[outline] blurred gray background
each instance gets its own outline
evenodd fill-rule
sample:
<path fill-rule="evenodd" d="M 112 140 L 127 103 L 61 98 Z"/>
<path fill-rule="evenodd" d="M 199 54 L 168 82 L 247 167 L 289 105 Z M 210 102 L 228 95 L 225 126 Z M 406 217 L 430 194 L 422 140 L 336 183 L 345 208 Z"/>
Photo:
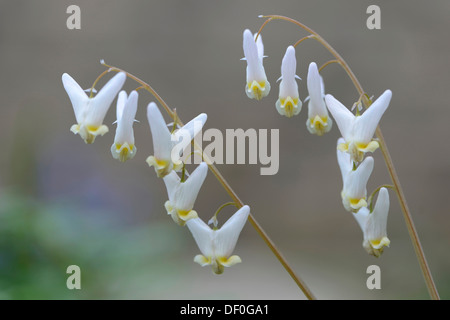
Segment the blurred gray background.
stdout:
<path fill-rule="evenodd" d="M 264 20 L 257 18 L 261 14 L 281 14 L 299 20 L 321 34 L 346 60 L 368 93 L 378 97 L 386 88 L 394 91 L 391 104 L 381 121 L 381 127 L 399 175 L 441 298 L 450 298 L 449 217 L 447 206 L 450 172 L 448 144 L 449 39 L 449 1 L 290 1 L 223 1 L 189 0 L 139 1 L 135 0 L 45 1 L 0 1 L 0 91 L 2 96 L 0 123 L 0 298 L 9 299 L 304 299 L 303 295 L 249 223 L 245 226 L 235 251 L 244 261 L 219 276 L 193 262 L 193 257 L 200 252 L 188 230 L 173 223 L 163 207 L 167 197 L 164 185 L 144 161 L 154 150 L 144 108 L 154 97 L 141 91 L 135 129 L 137 157 L 123 164 L 112 158 L 109 150 L 114 138 L 115 101 L 105 120 L 111 131 L 89 146 L 68 130 L 76 119 L 60 78 L 65 71 L 86 89 L 103 70 L 100 58 L 147 81 L 186 122 L 201 112 L 209 114 L 205 128 L 280 129 L 280 170 L 275 176 L 259 176 L 260 165 L 218 165 L 220 170 L 299 275 L 319 299 L 428 299 L 428 295 L 394 191 L 390 191 L 391 205 L 387 227 L 391 245 L 379 259 L 369 256 L 362 247 L 362 233 L 352 216 L 342 208 L 340 193 L 342 184 L 334 147 L 339 134 L 336 126 L 324 137 L 311 136 L 305 127 L 307 108 L 291 120 L 277 114 L 276 107 L 281 60 L 288 45 L 307 35 L 302 29 L 283 21 L 271 22 L 262 33 L 267 58 L 263 61 L 273 91 L 260 102 L 248 99 L 244 92 L 245 76 L 241 34 L 246 27 L 256 32 Z M 311 60 L 320 65 L 333 57 L 315 41 L 309 39 L 297 48 L 297 70 L 301 99 L 306 99 L 306 71 Z M 326 90 L 349 107 L 359 98 L 348 77 L 338 65 L 331 65 L 322 72 Z M 209 219 L 218 207 L 230 199 L 210 173 L 194 206 L 204 220 Z M 375 168 L 368 186 L 369 193 L 381 184 L 391 183 L 379 149 L 374 155 Z M 67 265 L 79 264 L 82 274 L 82 290 L 72 292 L 65 287 Z M 367 290 L 367 266 L 375 264 L 381 267 L 382 290 Z M 72 3 L 81 6 L 81 30 L 66 29 L 67 9 Z M 371 4 L 381 5 L 381 30 L 368 30 L 366 8 Z M 129 91 L 139 86 L 128 78 L 124 88 Z M 230 206 L 221 213 L 223 222 L 234 211 Z M 98 89 L 107 81 L 101 79 Z"/>

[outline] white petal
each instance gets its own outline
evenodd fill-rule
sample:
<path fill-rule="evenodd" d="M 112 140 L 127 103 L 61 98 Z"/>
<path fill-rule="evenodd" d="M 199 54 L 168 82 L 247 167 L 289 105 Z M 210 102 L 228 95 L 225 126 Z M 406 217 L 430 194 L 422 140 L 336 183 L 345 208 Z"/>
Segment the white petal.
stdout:
<path fill-rule="evenodd" d="M 366 207 L 361 207 L 358 212 L 353 214 L 364 235 L 365 240 L 366 238 L 366 231 L 367 221 L 368 221 L 371 214 L 370 213 L 369 209 Z"/>
<path fill-rule="evenodd" d="M 176 144 L 182 136 L 187 136 L 191 137 L 191 140 L 201 131 L 207 119 L 207 115 L 204 113 L 202 113 L 190 121 L 181 128 L 179 130 L 175 131 L 174 136 L 172 140 Z"/>
<path fill-rule="evenodd" d="M 215 247 L 215 253 L 217 257 L 229 257 L 232 253 L 234 249 L 240 234 L 247 220 L 250 213 L 250 209 L 249 206 L 245 205 L 236 212 L 219 230 L 215 231 L 214 245 Z"/>
<path fill-rule="evenodd" d="M 258 47 L 254 40 L 254 36 L 252 34 L 248 29 L 244 31 L 243 38 L 243 46 L 245 58 L 247 62 L 247 84 L 255 81 L 260 82 L 267 81 L 267 79 L 263 65 L 262 61 L 262 57 L 259 56 Z"/>
<path fill-rule="evenodd" d="M 293 46 L 289 46 L 286 51 L 284 56 L 282 60 L 281 71 L 282 79 L 288 82 L 295 82 L 296 66 L 296 61 L 295 50 Z"/>
<path fill-rule="evenodd" d="M 128 97 L 128 96 L 125 90 L 121 90 L 118 96 L 116 107 L 116 119 L 118 120 L 122 118 L 123 110 L 127 101 Z"/>
<path fill-rule="evenodd" d="M 349 197 L 356 199 L 364 198 L 367 193 L 366 188 L 368 180 L 373 170 L 374 164 L 374 160 L 372 157 L 368 157 L 353 171 L 351 171 L 346 180 L 345 194 Z"/>
<path fill-rule="evenodd" d="M 190 175 L 188 179 L 184 182 L 180 183 L 180 187 L 174 196 L 175 205 L 177 209 L 182 210 L 188 211 L 192 209 L 201 187 L 206 177 L 208 171 L 208 167 L 206 163 L 202 162 Z"/>
<path fill-rule="evenodd" d="M 387 188 L 381 188 L 379 192 L 377 201 L 373 211 L 371 214 L 366 226 L 367 238 L 370 240 L 381 239 L 387 235 L 387 231 L 386 230 L 387 226 L 387 222 L 389 207 L 389 194 Z"/>
<path fill-rule="evenodd" d="M 343 137 L 347 142 L 351 141 L 352 139 L 353 124 L 355 117 L 351 111 L 349 110 L 341 103 L 331 95 L 327 94 L 325 97 L 326 104 L 330 112 L 334 118 Z"/>
<path fill-rule="evenodd" d="M 205 223 L 199 218 L 194 218 L 187 221 L 186 224 L 193 236 L 195 241 L 197 244 L 202 254 L 206 257 L 213 257 L 214 255 L 213 246 L 212 248 L 213 243 L 212 239 L 213 235 L 213 230 Z"/>
<path fill-rule="evenodd" d="M 352 161 L 349 153 L 341 151 L 342 150 L 337 149 L 337 158 L 341 173 L 342 181 L 344 181 L 349 173 L 352 171 L 353 167 L 353 163 Z M 344 138 L 339 138 L 337 144 L 338 145 L 345 142 Z"/>
<path fill-rule="evenodd" d="M 105 116 L 108 110 L 116 96 L 121 89 L 126 80 L 126 75 L 124 72 L 120 72 L 107 82 L 105 85 L 92 100 L 90 105 L 88 111 L 86 122 L 89 124 L 98 126 L 102 124 Z"/>
<path fill-rule="evenodd" d="M 264 54 L 264 47 L 262 39 L 262 35 L 260 34 L 256 40 L 256 44 L 257 48 L 258 56 L 261 60 L 265 57 Z M 254 36 L 255 39 L 257 34 L 257 33 L 255 33 Z"/>
<path fill-rule="evenodd" d="M 392 96 L 392 92 L 390 90 L 386 90 L 361 116 L 357 117 L 356 116 L 354 136 L 358 143 L 359 142 L 367 143 L 371 141 L 377 126 L 382 116 L 389 105 Z"/>
<path fill-rule="evenodd" d="M 119 95 L 118 104 L 117 108 L 122 107 L 120 118 L 118 117 L 116 134 L 115 138 L 115 142 L 121 144 L 126 142 L 131 145 L 132 143 L 134 146 L 134 137 L 133 126 L 138 104 L 138 94 L 136 91 L 132 91 L 123 106 L 119 105 L 120 99 L 124 99 L 126 95 Z M 117 112 L 119 113 L 119 109 Z"/>
<path fill-rule="evenodd" d="M 65 72 L 62 76 L 63 85 L 68 95 L 73 107 L 77 123 L 83 123 L 85 114 L 87 103 L 88 105 L 89 98 L 84 91 L 72 77 Z"/>
<path fill-rule="evenodd" d="M 309 118 L 314 118 L 317 114 L 321 117 L 328 116 L 328 113 L 325 105 L 324 96 L 323 80 L 319 73 L 317 66 L 314 62 L 310 62 L 307 79 L 307 86 L 310 98 L 309 108 L 308 112 Z"/>
<path fill-rule="evenodd" d="M 174 203 L 175 194 L 176 194 L 178 189 L 179 189 L 180 184 L 180 180 L 181 180 L 175 171 L 171 171 L 170 173 L 163 177 L 163 178 L 166 188 L 168 194 L 169 202 Z"/>
<path fill-rule="evenodd" d="M 152 135 L 154 152 L 154 156 L 159 160 L 170 161 L 171 157 L 172 143 L 171 138 L 171 134 L 162 115 L 157 106 L 154 102 L 150 102 L 148 106 L 147 111 L 147 116 L 151 131 Z"/>
<path fill-rule="evenodd" d="M 289 46 L 286 51 L 285 56 L 283 57 L 281 69 L 282 77 L 281 75 L 282 80 L 280 84 L 279 97 L 283 99 L 290 97 L 294 99 L 299 97 L 298 86 L 295 79 L 296 67 L 296 63 L 295 50 L 293 46 Z"/>

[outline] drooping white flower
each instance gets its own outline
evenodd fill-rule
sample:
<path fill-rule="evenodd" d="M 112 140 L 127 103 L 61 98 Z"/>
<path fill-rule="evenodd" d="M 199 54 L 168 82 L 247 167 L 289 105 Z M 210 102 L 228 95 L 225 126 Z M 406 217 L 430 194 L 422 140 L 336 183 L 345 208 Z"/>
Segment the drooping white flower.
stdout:
<path fill-rule="evenodd" d="M 367 200 L 366 202 L 367 192 L 366 186 L 374 166 L 374 161 L 372 157 L 368 157 L 356 167 L 349 154 L 338 149 L 337 152 L 337 156 L 343 182 L 343 188 L 341 192 L 342 202 L 346 210 L 352 212 L 356 212 L 362 208 L 367 206 Z M 339 144 L 343 143 L 344 139 L 340 138 L 337 143 Z"/>
<path fill-rule="evenodd" d="M 72 126 L 70 130 L 75 134 L 79 134 L 84 141 L 89 144 L 93 143 L 97 135 L 103 135 L 108 132 L 108 127 L 102 123 L 105 116 L 113 100 L 124 84 L 126 79 L 126 75 L 124 72 L 120 72 L 107 82 L 105 86 L 91 99 L 87 94 L 78 84 L 73 78 L 66 73 L 62 74 L 62 81 L 65 89 L 71 101 L 74 111 L 77 123 Z"/>
<path fill-rule="evenodd" d="M 389 207 L 389 194 L 387 188 L 381 188 L 379 192 L 378 198 L 373 211 L 371 213 L 367 207 L 362 208 L 354 215 L 363 232 L 364 237 L 363 246 L 369 254 L 379 257 L 382 254 L 384 247 L 389 247 L 390 241 L 387 236 L 387 222 Z"/>
<path fill-rule="evenodd" d="M 187 225 L 193 236 L 202 254 L 195 256 L 194 261 L 198 263 L 202 266 L 211 265 L 214 273 L 219 274 L 223 273 L 225 267 L 229 267 L 242 261 L 238 255 L 232 255 L 239 236 L 245 224 L 250 213 L 250 208 L 246 205 L 241 208 L 219 229 L 212 229 L 204 222 L 200 218 L 192 219 L 187 222 Z"/>
<path fill-rule="evenodd" d="M 327 108 L 325 104 L 325 100 L 324 87 L 323 80 L 319 73 L 316 63 L 311 62 L 309 66 L 307 80 L 307 86 L 309 95 L 308 110 L 308 119 L 306 123 L 307 128 L 310 133 L 315 134 L 321 136 L 331 130 L 332 124 L 332 120 L 329 116 Z"/>
<path fill-rule="evenodd" d="M 175 155 L 172 151 L 174 148 L 180 141 L 185 145 L 191 141 L 201 130 L 207 119 L 207 116 L 204 112 L 193 119 L 181 128 L 171 133 L 168 128 L 164 119 L 156 104 L 152 101 L 148 106 L 147 115 L 153 139 L 154 155 L 148 157 L 146 161 L 149 165 L 154 167 L 158 177 L 164 177 L 173 170 L 178 171 L 182 169 L 182 163 L 179 158 L 179 154 Z"/>
<path fill-rule="evenodd" d="M 301 100 L 299 98 L 298 86 L 296 80 L 296 62 L 295 49 L 293 46 L 289 46 L 287 49 L 282 61 L 281 70 L 281 80 L 279 90 L 279 98 L 276 103 L 276 108 L 279 113 L 288 117 L 291 117 L 298 114 L 301 110 L 302 104 Z"/>
<path fill-rule="evenodd" d="M 117 117 L 117 127 L 114 142 L 110 149 L 113 157 L 123 162 L 134 157 L 137 150 L 135 143 L 133 128 L 133 124 L 135 120 L 135 116 L 137 111 L 138 99 L 138 95 L 137 91 L 132 91 L 128 97 L 126 91 L 121 91 L 118 96 L 116 113 Z"/>
<path fill-rule="evenodd" d="M 247 82 L 245 90 L 246 93 L 249 98 L 259 100 L 268 95 L 270 90 L 270 84 L 267 79 L 263 65 L 264 51 L 261 35 L 259 35 L 256 41 L 254 36 L 250 30 L 246 29 L 243 34 L 243 45 L 244 55 L 247 62 L 246 75 L 246 80 Z"/>
<path fill-rule="evenodd" d="M 193 208 L 196 199 L 200 189 L 207 175 L 208 167 L 206 163 L 202 162 L 183 183 L 176 172 L 172 171 L 167 175 L 163 179 L 165 183 L 169 199 L 165 204 L 165 208 L 175 222 L 182 226 L 189 220 L 198 217 L 197 212 Z"/>
<path fill-rule="evenodd" d="M 355 115 L 331 95 L 327 94 L 325 98 L 327 106 L 334 118 L 345 141 L 337 147 L 341 150 L 349 153 L 354 161 L 360 162 L 363 158 L 366 152 L 374 152 L 379 146 L 378 141 L 372 139 L 377 126 L 383 114 L 387 108 L 392 97 L 392 93 L 390 90 L 386 90 L 362 115 Z"/>

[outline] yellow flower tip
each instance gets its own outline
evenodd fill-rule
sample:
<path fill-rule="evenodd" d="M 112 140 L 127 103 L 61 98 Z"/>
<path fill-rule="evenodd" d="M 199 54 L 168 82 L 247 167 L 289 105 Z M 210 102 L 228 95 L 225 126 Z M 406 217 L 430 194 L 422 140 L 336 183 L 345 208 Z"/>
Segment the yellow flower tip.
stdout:
<path fill-rule="evenodd" d="M 370 244 L 372 248 L 376 249 L 380 249 L 384 247 L 389 247 L 390 243 L 390 240 L 386 237 L 382 237 L 384 238 L 378 239 L 370 240 Z"/>
<path fill-rule="evenodd" d="M 339 145 L 338 143 L 337 149 L 340 151 L 344 152 L 348 152 L 348 147 L 349 147 L 348 143 L 340 143 Z"/>
<path fill-rule="evenodd" d="M 211 259 L 212 258 L 207 258 L 204 256 L 200 254 L 194 257 L 194 262 L 198 263 L 199 264 L 203 267 L 203 266 L 210 265 L 212 264 Z"/>
<path fill-rule="evenodd" d="M 173 167 L 170 161 L 156 159 L 154 156 L 149 156 L 146 160 L 146 161 L 150 167 L 154 167 L 156 173 L 159 178 L 162 178 L 168 174 L 169 174 Z"/>
<path fill-rule="evenodd" d="M 198 215 L 196 211 L 194 210 L 177 210 L 177 214 L 180 219 L 185 223 L 189 220 L 191 219 L 198 218 Z"/>
<path fill-rule="evenodd" d="M 356 199 L 350 198 L 349 200 L 348 198 L 350 208 L 351 208 L 353 212 L 357 213 L 359 209 L 363 207 L 367 207 L 367 203 L 365 199 L 365 198 Z"/>
<path fill-rule="evenodd" d="M 328 116 L 321 117 L 317 115 L 313 118 L 309 118 L 306 123 L 308 131 L 312 134 L 317 134 L 315 135 L 321 136 L 330 131 L 332 126 L 331 121 L 330 122 Z M 345 143 L 343 143 L 339 145 L 345 145 L 341 147 L 343 148 L 348 148 Z M 342 151 L 339 147 L 338 145 L 338 149 Z"/>
<path fill-rule="evenodd" d="M 218 259 L 218 263 L 226 267 L 230 267 L 238 263 L 241 263 L 242 261 L 240 257 L 236 255 L 234 255 L 228 258 L 224 257 Z"/>
<path fill-rule="evenodd" d="M 85 141 L 86 144 L 92 144 L 95 140 L 96 136 L 100 135 L 102 136 L 108 132 L 109 130 L 107 126 L 105 125 L 96 126 L 90 125 L 85 126 L 87 125 L 74 124 L 69 130 L 75 134 L 79 134 L 81 138 Z"/>
<path fill-rule="evenodd" d="M 389 247 L 390 243 L 390 240 L 386 237 L 382 237 L 381 239 L 365 240 L 363 244 L 364 247 L 369 254 L 374 256 L 378 258 L 379 257 L 380 257 L 383 252 L 385 247 Z"/>
<path fill-rule="evenodd" d="M 128 144 L 126 141 L 124 144 L 116 143 L 112 144 L 111 151 L 113 158 L 117 159 L 122 162 L 124 162 L 128 160 L 133 158 L 135 156 L 137 149 L 134 145 L 135 144 Z"/>
<path fill-rule="evenodd" d="M 246 93 L 249 98 L 253 99 L 260 100 L 264 97 L 267 96 L 270 90 L 270 85 L 268 81 L 259 81 L 253 80 L 252 82 L 247 84 L 247 86 Z"/>
<path fill-rule="evenodd" d="M 299 114 L 301 110 L 302 104 L 298 97 L 294 98 L 293 98 L 289 96 L 286 98 L 281 98 L 281 97 L 277 100 L 276 105 L 277 110 L 280 114 L 285 116 L 289 118 L 293 117 L 295 115 Z"/>
<path fill-rule="evenodd" d="M 364 153 L 369 152 L 373 152 L 380 147 L 378 141 L 374 140 L 373 140 L 368 143 L 356 143 L 356 148 L 360 151 Z"/>

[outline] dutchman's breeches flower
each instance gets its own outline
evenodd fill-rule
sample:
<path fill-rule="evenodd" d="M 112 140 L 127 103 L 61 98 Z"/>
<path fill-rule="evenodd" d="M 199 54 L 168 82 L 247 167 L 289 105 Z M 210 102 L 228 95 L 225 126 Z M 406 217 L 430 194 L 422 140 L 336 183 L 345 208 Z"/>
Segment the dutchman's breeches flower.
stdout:
<path fill-rule="evenodd" d="M 138 99 L 138 95 L 137 91 L 132 91 L 127 99 L 126 91 L 120 91 L 117 102 L 117 127 L 114 142 L 110 149 L 113 157 L 123 162 L 134 157 L 137 150 L 135 144 L 133 128 L 133 124 L 135 120 L 135 116 L 137 111 Z"/>
<path fill-rule="evenodd" d="M 167 212 L 175 222 L 183 227 L 188 220 L 199 217 L 198 216 L 197 212 L 192 209 L 201 187 L 207 175 L 208 167 L 206 163 L 202 162 L 192 173 L 185 182 L 181 180 L 176 172 L 172 171 L 163 178 L 165 183 L 169 200 L 164 204 Z"/>
<path fill-rule="evenodd" d="M 199 218 L 189 220 L 186 224 L 191 232 L 202 254 L 195 256 L 194 261 L 198 263 L 202 266 L 211 265 L 214 273 L 219 274 L 223 273 L 224 267 L 228 267 L 241 262 L 240 257 L 232 254 L 240 234 L 245 224 L 250 213 L 250 208 L 246 205 L 241 208 L 219 229 L 211 229 L 204 221 Z"/>
<path fill-rule="evenodd" d="M 108 110 L 113 100 L 124 84 L 126 79 L 126 75 L 124 72 L 120 72 L 111 79 L 108 82 L 92 99 L 86 93 L 71 76 L 66 73 L 62 74 L 62 81 L 65 89 L 71 101 L 74 111 L 77 123 L 72 126 L 70 130 L 75 134 L 79 134 L 84 141 L 89 144 L 93 143 L 97 135 L 103 135 L 108 132 L 108 127 L 102 123 Z"/>
<path fill-rule="evenodd" d="M 391 90 L 386 90 L 376 101 L 372 103 L 362 115 L 355 115 L 331 95 L 327 94 L 325 98 L 327 106 L 334 118 L 345 141 L 338 146 L 339 149 L 350 154 L 353 160 L 357 162 L 361 162 L 366 152 L 374 152 L 379 146 L 378 141 L 372 139 L 379 122 L 382 116 L 389 105 L 392 95 Z"/>
<path fill-rule="evenodd" d="M 316 135 L 321 136 L 331 130 L 332 125 L 332 121 L 328 113 L 324 98 L 325 98 L 323 80 L 319 73 L 316 63 L 311 62 L 309 66 L 308 74 L 307 79 L 307 86 L 309 94 L 308 111 L 308 119 L 306 123 L 307 128 L 309 132 Z"/>
<path fill-rule="evenodd" d="M 268 95 L 270 90 L 270 84 L 267 79 L 263 65 L 264 51 L 261 35 L 259 35 L 256 41 L 250 30 L 246 29 L 243 34 L 243 44 L 244 56 L 243 60 L 247 60 L 246 77 L 247 82 L 245 90 L 246 93 L 249 98 L 259 100 Z"/>
<path fill-rule="evenodd" d="M 343 204 L 346 210 L 352 212 L 358 212 L 362 207 L 366 207 L 367 203 L 366 199 L 367 193 L 366 185 L 374 167 L 374 161 L 372 157 L 365 158 L 363 162 L 356 167 L 349 154 L 338 149 L 337 152 L 338 163 L 340 168 L 343 182 L 343 188 L 341 194 Z M 343 143 L 343 139 L 342 138 L 338 140 L 338 144 Z"/>
<path fill-rule="evenodd" d="M 384 247 L 389 247 L 390 241 L 387 236 L 387 222 L 389 207 L 389 196 L 387 188 L 381 188 L 378 197 L 374 210 L 371 213 L 367 207 L 362 208 L 354 215 L 363 232 L 364 237 L 363 246 L 369 254 L 379 257 L 382 254 Z"/>
<path fill-rule="evenodd" d="M 174 155 L 173 148 L 177 145 L 186 147 L 202 129 L 207 119 L 207 115 L 204 112 L 193 119 L 181 128 L 176 130 L 172 134 L 169 130 L 164 119 L 157 106 L 153 101 L 148 106 L 147 115 L 153 139 L 154 155 L 148 157 L 146 161 L 149 165 L 154 167 L 158 177 L 163 177 L 170 173 L 172 170 L 179 171 L 183 165 L 182 161 L 179 159 L 180 153 L 184 148 L 177 148 L 180 152 Z"/>
<path fill-rule="evenodd" d="M 298 114 L 301 110 L 302 104 L 301 100 L 299 98 L 298 86 L 296 80 L 296 63 L 295 50 L 293 46 L 289 46 L 287 49 L 282 61 L 281 72 L 281 80 L 279 90 L 279 98 L 276 103 L 276 108 L 279 113 L 287 117 L 291 117 Z"/>

